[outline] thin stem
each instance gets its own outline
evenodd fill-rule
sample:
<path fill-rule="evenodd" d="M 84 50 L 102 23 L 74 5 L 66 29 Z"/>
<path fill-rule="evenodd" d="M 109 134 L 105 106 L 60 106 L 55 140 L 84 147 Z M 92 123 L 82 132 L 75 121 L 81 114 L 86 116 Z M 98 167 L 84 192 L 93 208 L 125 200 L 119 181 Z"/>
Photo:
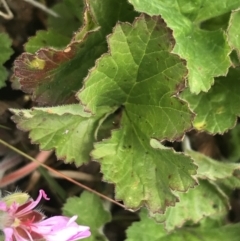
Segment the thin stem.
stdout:
<path fill-rule="evenodd" d="M 30 156 L 18 149 L 9 144 L 1 139 L 0 138 L 0 143 L 6 146 L 12 150 L 23 156 L 29 160 L 33 161 L 33 162 L 37 163 L 51 172 L 57 174 L 57 175 L 61 175 L 63 177 L 67 180 L 84 189 L 90 192 L 95 194 L 100 197 L 121 207 L 125 209 L 125 206 L 114 200 L 92 189 L 80 183 L 65 175 L 64 174 L 57 171 L 43 163 L 42 163 Z"/>
<path fill-rule="evenodd" d="M 24 1 L 29 3 L 45 12 L 55 17 L 59 17 L 59 15 L 54 11 L 48 8 L 44 5 L 40 3 L 35 1 L 36 0 L 24 0 Z"/>
<path fill-rule="evenodd" d="M 1 16 L 6 19 L 9 20 L 13 18 L 13 14 L 10 9 L 8 5 L 5 0 L 0 0 L 2 2 L 3 6 L 5 9 L 7 13 L 5 13 L 1 11 L 0 12 L 0 16 Z"/>
<path fill-rule="evenodd" d="M 8 130 L 11 130 L 11 128 L 5 126 L 0 124 L 0 128 Z M 1 13 L 1 12 L 0 11 L 0 13 Z"/>
<path fill-rule="evenodd" d="M 38 163 L 34 162 L 32 162 L 17 170 L 3 177 L 0 181 L 0 188 L 4 187 L 14 182 L 15 182 L 28 175 L 36 169 L 39 165 L 39 163 L 42 163 L 46 161 L 52 153 L 51 151 L 40 151 L 36 157 L 36 161 L 37 159 Z"/>

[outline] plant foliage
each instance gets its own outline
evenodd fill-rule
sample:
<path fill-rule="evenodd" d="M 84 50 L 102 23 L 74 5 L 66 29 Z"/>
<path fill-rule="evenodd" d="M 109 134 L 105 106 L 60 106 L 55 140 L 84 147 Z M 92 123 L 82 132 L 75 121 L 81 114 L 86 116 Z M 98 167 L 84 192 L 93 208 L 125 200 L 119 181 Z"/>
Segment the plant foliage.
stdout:
<path fill-rule="evenodd" d="M 64 0 L 53 8 L 61 17 L 57 20 L 50 16 L 47 30 L 39 32 L 26 43 L 24 52 L 14 63 L 13 84 L 32 97 L 37 106 L 28 110 L 12 109 L 13 119 L 20 129 L 28 131 L 32 142 L 39 144 L 42 150 L 55 150 L 58 159 L 73 163 L 79 166 L 92 160 L 100 162 L 103 180 L 114 184 L 116 200 L 122 200 L 126 209 L 137 210 L 141 208 L 140 215 L 141 220 L 133 224 L 127 231 L 127 241 L 144 240 L 192 240 L 239 240 L 239 224 L 226 224 L 223 217 L 229 210 L 229 190 L 240 187 L 239 166 L 240 153 L 239 148 L 240 144 L 238 118 L 240 114 L 240 11 L 240 0 L 207 1 L 175 0 L 104 0 Z M 80 198 L 69 198 L 63 209 L 65 214 L 79 213 L 81 224 L 90 225 L 94 234 L 89 240 L 107 240 L 98 230 L 111 219 L 108 212 L 104 211 L 101 200 L 85 192 Z M 229 132 L 230 138 L 229 159 L 216 160 L 178 145 L 192 128 L 197 132 L 205 131 L 213 135 Z M 0 64 L 4 63 L 10 56 L 9 41 L 5 35 L 0 34 L 0 48 L 4 55 L 0 55 Z M 0 88 L 7 76 L 0 65 Z M 88 219 L 90 212 L 96 212 L 94 219 Z M 92 208 L 83 213 L 86 204 Z M 113 119 L 116 125 L 112 126 Z"/>

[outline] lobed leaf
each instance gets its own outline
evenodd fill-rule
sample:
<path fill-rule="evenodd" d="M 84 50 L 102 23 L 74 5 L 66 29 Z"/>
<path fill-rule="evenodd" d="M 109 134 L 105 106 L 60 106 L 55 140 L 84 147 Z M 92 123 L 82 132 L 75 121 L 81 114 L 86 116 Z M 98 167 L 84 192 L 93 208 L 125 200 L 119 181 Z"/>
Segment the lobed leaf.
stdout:
<path fill-rule="evenodd" d="M 0 33 L 0 53 L 1 51 L 0 58 L 0 88 L 4 87 L 5 85 L 5 80 L 6 80 L 8 75 L 7 71 L 3 65 L 9 58 L 12 54 L 13 52 L 11 48 L 11 41 L 9 37 L 4 33 Z"/>
<path fill-rule="evenodd" d="M 12 118 L 19 128 L 25 131 L 30 131 L 29 135 L 33 143 L 39 143 L 41 149 L 46 150 L 55 149 L 58 159 L 66 160 L 64 162 L 74 162 L 78 166 L 89 161 L 90 158 L 89 153 L 93 149 L 94 133 L 99 121 L 105 112 L 103 111 L 97 115 L 93 116 L 83 111 L 83 108 L 79 105 L 68 105 L 64 106 L 43 108 L 34 108 L 30 110 L 22 110 L 10 109 L 15 114 Z"/>
<path fill-rule="evenodd" d="M 96 68 L 92 69 L 86 80 L 84 88 L 78 95 L 82 103 L 86 105 L 87 109 L 97 114 L 99 108 L 108 106 L 113 108 L 122 107 L 121 129 L 112 132 L 111 138 L 95 145 L 95 150 L 91 153 L 95 159 L 101 159 L 101 169 L 106 180 L 116 184 L 116 198 L 124 200 L 125 205 L 129 208 L 136 209 L 145 204 L 154 212 L 163 212 L 167 206 L 172 205 L 178 200 L 171 190 L 185 191 L 195 185 L 195 180 L 190 176 L 195 174 L 196 168 L 188 157 L 175 153 L 171 150 L 165 149 L 161 146 L 154 150 L 150 144 L 150 138 L 175 140 L 181 138 L 185 130 L 191 128 L 192 113 L 188 109 L 186 104 L 173 97 L 181 88 L 184 84 L 184 78 L 186 74 L 184 63 L 179 57 L 170 53 L 174 45 L 171 33 L 160 17 L 148 17 L 143 15 L 135 21 L 133 26 L 126 24 L 118 24 L 109 40 L 110 53 L 99 59 Z"/>
<path fill-rule="evenodd" d="M 229 209 L 229 205 L 228 200 L 225 195 L 224 195 L 212 184 L 204 180 L 200 180 L 198 186 L 193 189 L 191 189 L 186 193 L 179 193 L 179 198 L 180 202 L 176 204 L 176 207 L 171 207 L 167 209 L 165 214 L 161 215 L 162 214 L 149 214 L 158 222 L 164 222 L 164 226 L 167 231 L 170 231 L 183 226 L 187 222 L 191 221 L 191 224 L 196 224 L 202 219 L 209 216 L 220 215 L 218 214 L 226 215 Z"/>
<path fill-rule="evenodd" d="M 236 123 L 238 115 L 240 117 L 240 97 L 239 93 L 240 85 L 240 68 L 230 68 L 228 73 L 226 77 L 217 77 L 215 83 L 208 93 L 201 93 L 198 95 L 193 95 L 187 88 L 182 94 L 183 99 L 188 102 L 192 111 L 196 113 L 196 116 L 193 124 L 196 129 L 200 131 L 206 131 L 212 134 L 221 133 L 221 134 L 225 132 L 229 129 L 234 127 Z"/>
<path fill-rule="evenodd" d="M 196 166 L 193 165 L 192 160 L 182 154 L 176 153 L 169 149 L 152 148 L 146 135 L 140 130 L 138 126 L 133 126 L 129 120 L 123 122 L 124 128 L 113 132 L 111 138 L 95 145 L 95 150 L 91 153 L 95 159 L 101 159 L 101 170 L 104 175 L 105 180 L 116 184 L 116 199 L 122 199 L 127 208 L 136 209 L 145 204 L 152 212 L 163 212 L 167 206 L 173 206 L 178 201 L 178 197 L 174 195 L 173 190 L 182 192 L 195 185 L 195 180 L 190 176 L 195 174 Z"/>
<path fill-rule="evenodd" d="M 105 210 L 103 206 L 102 200 L 97 196 L 93 194 L 87 192 L 83 192 L 80 197 L 74 197 L 68 198 L 66 203 L 64 204 L 63 209 L 63 214 L 67 216 L 71 217 L 75 215 L 79 215 L 78 216 L 77 222 L 81 225 L 83 225 L 90 226 L 91 234 L 91 236 L 84 240 L 91 241 L 106 241 L 107 239 L 104 235 L 100 230 L 105 224 L 111 220 L 111 216 L 110 212 Z"/>
<path fill-rule="evenodd" d="M 225 33 L 221 30 L 209 31 L 204 30 L 199 27 L 202 21 L 221 15 L 237 8 L 240 6 L 240 0 L 235 0 L 231 1 L 227 0 L 221 1 L 215 0 L 210 2 L 206 1 L 176 0 L 172 1 L 164 0 L 153 0 L 150 2 L 147 0 L 129 0 L 137 11 L 146 13 L 152 16 L 155 15 L 161 15 L 169 27 L 173 30 L 173 34 L 176 41 L 176 45 L 173 52 L 178 54 L 183 58 L 187 60 L 188 74 L 188 81 L 191 92 L 197 94 L 202 91 L 207 92 L 214 82 L 214 77 L 224 75 L 226 75 L 230 66 L 230 59 L 229 57 L 230 49 L 227 42 Z"/>
<path fill-rule="evenodd" d="M 174 96 L 184 87 L 184 80 L 186 73 L 185 63 L 177 56 L 170 53 L 174 45 L 174 41 L 170 30 L 166 26 L 160 17 L 151 18 L 144 15 L 137 19 L 133 26 L 126 24 L 118 24 L 115 29 L 113 34 L 109 39 L 109 44 L 110 54 L 107 54 L 98 60 L 96 68 L 92 69 L 89 75 L 86 79 L 84 87 L 78 94 L 80 101 L 85 105 L 87 110 L 95 113 L 99 107 L 108 106 L 113 108 L 123 106 L 123 111 L 126 116 L 149 136 L 153 138 L 173 140 L 181 138 L 184 132 L 191 128 L 192 113 L 188 109 L 187 105 Z"/>

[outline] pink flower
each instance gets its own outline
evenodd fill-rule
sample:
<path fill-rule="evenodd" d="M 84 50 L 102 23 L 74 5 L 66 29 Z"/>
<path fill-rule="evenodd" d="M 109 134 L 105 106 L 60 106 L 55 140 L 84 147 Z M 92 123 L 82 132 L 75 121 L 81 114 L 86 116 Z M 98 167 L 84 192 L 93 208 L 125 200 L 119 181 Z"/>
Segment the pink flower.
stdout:
<path fill-rule="evenodd" d="M 21 197 L 17 198 L 17 194 L 13 194 L 6 197 L 2 199 L 4 201 L 0 201 L 0 230 L 4 231 L 5 237 L 5 241 L 38 241 L 42 240 L 47 241 L 73 241 L 88 237 L 91 235 L 89 227 L 85 226 L 81 226 L 76 223 L 77 215 L 70 218 L 62 216 L 57 216 L 46 219 L 44 215 L 38 210 L 33 210 L 38 204 L 42 197 L 47 200 L 49 199 L 43 190 L 40 190 L 38 198 L 35 201 L 29 197 L 29 195 L 25 194 Z M 15 199 L 19 199 L 20 201 L 16 203 Z"/>

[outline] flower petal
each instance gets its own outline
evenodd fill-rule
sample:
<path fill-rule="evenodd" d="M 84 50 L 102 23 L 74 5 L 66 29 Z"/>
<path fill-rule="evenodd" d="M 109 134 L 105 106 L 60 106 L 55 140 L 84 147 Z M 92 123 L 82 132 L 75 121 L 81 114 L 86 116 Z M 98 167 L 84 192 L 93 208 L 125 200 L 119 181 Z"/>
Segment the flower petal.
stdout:
<path fill-rule="evenodd" d="M 60 230 L 56 232 L 53 232 L 47 235 L 44 235 L 45 239 L 49 241 L 57 241 L 55 240 L 62 241 L 73 241 L 85 238 L 90 236 L 91 234 L 89 230 L 89 228 L 82 231 L 82 228 L 80 228 L 80 230 L 76 227 L 67 227 L 64 229 Z"/>
<path fill-rule="evenodd" d="M 39 190 L 39 194 L 36 200 L 34 201 L 30 201 L 18 207 L 17 211 L 16 212 L 16 216 L 19 217 L 24 214 L 33 209 L 37 206 L 42 198 L 42 196 L 45 200 L 49 200 L 49 199 L 44 191 L 45 190 Z"/>
<path fill-rule="evenodd" d="M 38 233 L 44 234 L 48 234 L 52 232 L 56 232 L 59 230 L 60 230 L 64 229 L 67 225 L 70 219 L 70 218 L 62 216 L 56 216 L 49 218 L 42 221 L 34 224 L 33 230 L 40 232 Z M 76 226 L 78 226 L 77 223 Z M 35 229 L 36 226 L 36 230 Z"/>
<path fill-rule="evenodd" d="M 78 216 L 74 216 L 71 218 L 66 217 L 62 216 L 56 216 L 42 221 L 38 223 L 34 223 L 32 230 L 39 233 L 44 236 L 45 239 L 49 241 L 56 241 L 54 240 L 63 241 L 72 241 L 84 238 L 90 236 L 91 234 L 89 230 L 89 227 L 85 226 L 78 225 L 75 221 L 77 217 Z"/>
<path fill-rule="evenodd" d="M 3 230 L 5 237 L 5 241 L 13 241 L 13 229 L 11 228 L 4 228 Z"/>

